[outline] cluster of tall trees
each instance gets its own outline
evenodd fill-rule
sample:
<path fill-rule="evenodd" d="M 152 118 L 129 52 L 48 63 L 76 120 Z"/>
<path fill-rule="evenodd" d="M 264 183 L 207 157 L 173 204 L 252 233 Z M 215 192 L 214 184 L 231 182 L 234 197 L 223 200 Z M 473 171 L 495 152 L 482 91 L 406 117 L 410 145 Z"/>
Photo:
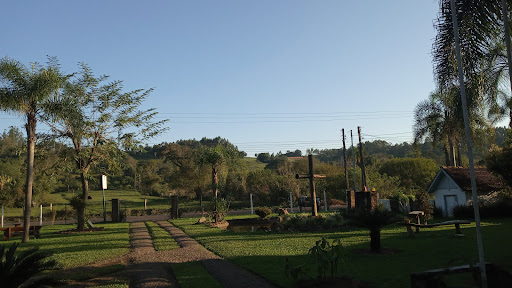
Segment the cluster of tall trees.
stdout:
<path fill-rule="evenodd" d="M 141 142 L 161 132 L 165 121 L 153 122 L 156 112 L 152 109 L 140 111 L 140 106 L 152 90 L 137 90 L 124 93 L 122 81 L 109 81 L 107 76 L 95 76 L 87 65 L 80 63 L 78 72 L 67 75 L 61 71 L 58 61 L 54 58 L 49 58 L 46 65 L 35 63 L 28 67 L 18 61 L 4 57 L 0 62 L 0 109 L 20 116 L 25 119 L 26 141 L 26 179 L 24 187 L 24 242 L 28 241 L 33 190 L 34 184 L 36 145 L 38 141 L 44 142 L 44 137 L 36 134 L 37 123 L 41 122 L 51 127 L 51 138 L 70 149 L 65 149 L 61 157 L 70 160 L 74 167 L 68 167 L 80 175 L 82 191 L 73 202 L 78 214 L 78 229 L 84 229 L 86 204 L 88 199 L 88 183 L 91 177 L 91 168 L 101 165 L 107 169 L 114 169 L 117 164 L 119 148 L 130 149 L 138 146 Z"/>
<path fill-rule="evenodd" d="M 512 102 L 509 69 L 511 60 L 507 55 L 507 48 L 510 52 L 510 38 L 509 34 L 510 24 L 507 19 L 511 7 L 512 1 L 490 0 L 455 0 L 454 7 L 460 40 L 461 62 L 465 87 L 471 135 L 476 143 L 482 145 L 489 145 L 487 136 L 493 134 L 495 124 L 509 117 L 512 126 Z M 437 88 L 430 94 L 429 99 L 418 104 L 415 111 L 415 123 L 414 128 L 415 138 L 418 142 L 426 138 L 435 145 L 442 145 L 445 157 L 445 164 L 451 166 L 459 166 L 465 138 L 461 98 L 461 90 L 458 73 L 451 0 L 439 0 L 440 9 L 434 25 L 437 33 L 432 49 L 434 72 Z"/>

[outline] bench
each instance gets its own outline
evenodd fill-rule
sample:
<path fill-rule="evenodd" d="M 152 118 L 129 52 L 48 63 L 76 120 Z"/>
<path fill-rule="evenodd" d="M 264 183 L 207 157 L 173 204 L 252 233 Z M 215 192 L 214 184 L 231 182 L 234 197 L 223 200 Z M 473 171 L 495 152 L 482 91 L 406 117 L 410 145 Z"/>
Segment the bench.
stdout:
<path fill-rule="evenodd" d="M 416 232 L 419 232 L 420 228 L 430 228 L 440 226 L 450 225 L 454 225 L 455 227 L 455 235 L 462 236 L 463 234 L 460 229 L 460 225 L 463 224 L 470 224 L 471 222 L 467 220 L 454 220 L 450 221 L 447 221 L 438 223 L 428 224 L 406 223 L 398 223 L 398 224 L 406 226 L 409 237 L 413 237 L 413 232 L 412 227 L 416 227 Z"/>
<path fill-rule="evenodd" d="M 443 276 L 461 273 L 471 273 L 476 284 L 480 284 L 480 266 L 477 264 L 473 265 L 464 265 L 444 268 L 412 273 L 410 274 L 411 284 L 411 288 L 440 287 L 447 287 L 444 281 Z M 491 263 L 485 263 L 487 280 L 488 287 L 508 287 L 512 280 L 512 277 L 506 270 Z"/>
<path fill-rule="evenodd" d="M 4 240 L 8 240 L 7 241 L 11 239 L 11 237 L 19 235 L 23 235 L 23 233 L 24 227 L 20 226 L 15 226 L 17 227 L 8 227 L 0 228 L 0 231 L 4 231 Z M 29 234 L 33 235 L 37 238 L 41 237 L 40 236 L 40 230 L 41 226 L 30 226 L 29 229 Z"/>

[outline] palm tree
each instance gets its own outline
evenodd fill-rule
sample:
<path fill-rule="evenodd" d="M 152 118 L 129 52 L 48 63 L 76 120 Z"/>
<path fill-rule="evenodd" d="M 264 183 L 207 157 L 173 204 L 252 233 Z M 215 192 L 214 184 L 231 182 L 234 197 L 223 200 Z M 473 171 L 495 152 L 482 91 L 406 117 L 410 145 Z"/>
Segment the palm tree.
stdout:
<path fill-rule="evenodd" d="M 63 83 L 63 78 L 54 59 L 51 59 L 46 68 L 37 64 L 33 64 L 31 69 L 29 69 L 19 62 L 8 58 L 4 58 L 0 60 L 0 80 L 3 84 L 0 88 L 0 109 L 4 111 L 18 114 L 26 119 L 25 125 L 27 136 L 27 163 L 25 192 L 24 231 L 23 242 L 29 242 L 29 231 L 31 210 L 34 163 L 34 159 L 36 136 L 36 125 L 46 102 L 56 93 Z"/>
<path fill-rule="evenodd" d="M 347 224 L 368 229 L 370 232 L 370 248 L 371 252 L 376 253 L 380 253 L 382 248 L 381 241 L 381 232 L 382 228 L 386 226 L 396 222 L 400 220 L 399 216 L 393 212 L 386 210 L 383 206 L 379 206 L 373 210 L 365 209 L 361 208 L 351 211 L 344 215 L 347 220 Z"/>
<path fill-rule="evenodd" d="M 427 136 L 431 139 L 434 146 L 442 144 L 445 157 L 446 166 L 456 166 L 457 163 L 455 153 L 460 137 L 461 127 L 459 127 L 460 117 L 454 116 L 454 101 L 453 94 L 447 93 L 443 93 L 439 89 L 430 95 L 429 99 L 419 103 L 416 107 L 415 112 L 414 139 L 417 143 Z"/>

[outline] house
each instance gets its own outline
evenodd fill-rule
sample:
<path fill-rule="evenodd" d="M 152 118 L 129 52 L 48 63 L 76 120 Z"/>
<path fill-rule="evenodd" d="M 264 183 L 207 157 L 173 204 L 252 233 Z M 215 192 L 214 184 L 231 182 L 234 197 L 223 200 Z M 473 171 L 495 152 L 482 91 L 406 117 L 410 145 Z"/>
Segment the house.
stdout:
<path fill-rule="evenodd" d="M 442 210 L 445 216 L 453 216 L 453 208 L 458 205 L 468 205 L 468 201 L 472 200 L 472 195 L 471 180 L 469 171 L 469 167 L 441 167 L 428 189 L 426 192 L 434 194 L 436 207 Z M 502 190 L 507 186 L 498 178 L 488 171 L 483 167 L 475 167 L 475 176 L 477 187 L 477 192 L 479 196 Z"/>

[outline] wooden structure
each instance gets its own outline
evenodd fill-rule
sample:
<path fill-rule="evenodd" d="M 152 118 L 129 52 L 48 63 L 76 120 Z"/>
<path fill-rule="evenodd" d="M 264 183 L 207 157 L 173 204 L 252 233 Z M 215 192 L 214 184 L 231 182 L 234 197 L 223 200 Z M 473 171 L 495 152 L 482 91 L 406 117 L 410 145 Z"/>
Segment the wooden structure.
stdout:
<path fill-rule="evenodd" d="M 23 235 L 24 226 L 17 226 L 15 227 L 8 227 L 0 228 L 0 231 L 4 231 L 4 240 L 10 241 L 9 240 L 14 236 Z M 40 236 L 40 230 L 41 226 L 30 226 L 29 229 L 29 234 L 33 235 L 37 238 L 41 237 Z"/>
<path fill-rule="evenodd" d="M 112 222 L 121 222 L 120 205 L 120 199 L 111 199 L 112 203 Z"/>
<path fill-rule="evenodd" d="M 428 188 L 427 192 L 435 195 L 435 206 L 443 211 L 443 215 L 451 217 L 453 216 L 453 208 L 459 205 L 466 206 L 472 197 L 472 193 L 469 167 L 447 167 L 445 166 L 440 169 Z M 485 195 L 505 189 L 506 185 L 499 179 L 483 167 L 475 167 L 475 175 L 478 193 L 480 195 Z"/>
<path fill-rule="evenodd" d="M 311 153 L 309 156 L 308 154 L 309 174 L 307 175 L 302 175 L 296 174 L 296 179 L 305 179 L 305 178 L 309 179 L 310 185 L 310 195 L 311 199 L 312 215 L 314 216 L 318 216 L 318 210 L 316 198 L 316 194 L 314 182 L 314 178 L 326 178 L 326 176 L 324 175 L 315 175 L 313 172 L 313 161 Z"/>
<path fill-rule="evenodd" d="M 178 208 L 178 197 L 177 195 L 173 195 L 172 197 L 171 195 L 171 219 L 175 219 L 179 217 Z"/>
<path fill-rule="evenodd" d="M 461 236 L 465 235 L 461 232 L 460 227 L 461 224 L 470 224 L 471 222 L 467 220 L 453 220 L 451 221 L 447 221 L 438 223 L 430 224 L 407 223 L 397 223 L 402 225 L 406 226 L 409 237 L 413 237 L 414 236 L 413 232 L 412 227 L 416 227 L 416 232 L 418 233 L 421 227 L 422 228 L 430 228 L 440 226 L 450 225 L 454 225 L 455 227 L 455 235 L 460 236 Z"/>
<path fill-rule="evenodd" d="M 478 264 L 472 265 L 463 265 L 443 268 L 430 270 L 421 272 L 411 273 L 410 277 L 411 279 L 411 288 L 428 288 L 447 287 L 443 280 L 442 276 L 463 273 L 470 273 L 475 276 L 480 274 L 480 268 Z M 510 283 L 512 282 L 512 276 L 505 270 L 491 263 L 485 263 L 485 267 L 488 287 L 500 288 L 503 287 L 510 287 Z M 479 283 L 481 278 L 477 276 L 475 280 L 475 288 Z"/>

